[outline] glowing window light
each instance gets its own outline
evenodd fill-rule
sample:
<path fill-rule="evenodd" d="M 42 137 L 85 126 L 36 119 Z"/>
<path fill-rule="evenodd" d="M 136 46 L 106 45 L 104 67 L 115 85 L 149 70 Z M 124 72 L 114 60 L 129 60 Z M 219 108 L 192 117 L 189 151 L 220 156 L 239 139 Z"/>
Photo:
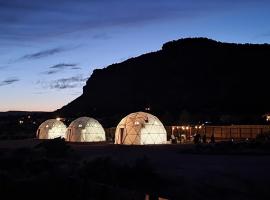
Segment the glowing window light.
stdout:
<path fill-rule="evenodd" d="M 82 124 L 79 124 L 78 127 L 81 128 L 82 126 Z"/>
<path fill-rule="evenodd" d="M 57 117 L 56 120 L 59 121 L 62 119 L 59 117 Z"/>
<path fill-rule="evenodd" d="M 134 124 L 136 125 L 138 125 L 141 124 L 137 121 L 136 120 Z"/>

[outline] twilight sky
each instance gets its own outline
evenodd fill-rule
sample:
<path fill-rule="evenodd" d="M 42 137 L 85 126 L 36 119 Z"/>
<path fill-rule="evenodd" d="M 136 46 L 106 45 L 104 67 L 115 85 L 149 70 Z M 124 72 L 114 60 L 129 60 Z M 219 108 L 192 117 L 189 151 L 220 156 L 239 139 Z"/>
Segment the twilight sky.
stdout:
<path fill-rule="evenodd" d="M 135 0 L 19 0 L 0 0 L 0 111 L 17 110 L 44 111 L 51 111 L 61 107 L 82 94 L 82 88 L 85 82 L 95 68 L 103 68 L 110 64 L 122 61 L 147 52 L 159 50 L 164 42 L 185 37 L 206 37 L 225 42 L 248 43 L 270 43 L 270 0 Z"/>

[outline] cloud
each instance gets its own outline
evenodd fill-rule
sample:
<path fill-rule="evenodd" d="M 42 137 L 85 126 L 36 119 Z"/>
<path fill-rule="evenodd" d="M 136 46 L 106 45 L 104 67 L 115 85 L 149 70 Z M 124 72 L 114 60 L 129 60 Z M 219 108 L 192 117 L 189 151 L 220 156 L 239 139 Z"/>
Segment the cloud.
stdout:
<path fill-rule="evenodd" d="M 64 89 L 73 88 L 77 87 L 82 86 L 83 82 L 84 84 L 85 82 L 88 78 L 84 78 L 81 76 L 74 76 L 72 77 L 59 79 L 52 82 L 51 81 L 50 88 L 53 89 Z"/>
<path fill-rule="evenodd" d="M 71 67 L 72 70 L 80 70 L 82 68 L 80 67 Z"/>
<path fill-rule="evenodd" d="M 73 67 L 77 66 L 77 64 L 73 64 L 59 63 L 61 64 L 57 64 L 50 67 L 50 68 L 55 69 L 60 69 Z"/>
<path fill-rule="evenodd" d="M 42 80 L 37 81 L 37 84 L 42 86 L 45 89 L 61 89 L 59 90 L 66 89 L 70 89 L 74 88 L 81 87 L 84 85 L 88 78 L 89 77 L 83 77 L 82 75 L 78 75 L 76 76 L 69 77 L 67 78 L 63 78 L 55 80 L 49 81 L 40 81 Z"/>
<path fill-rule="evenodd" d="M 61 63 L 59 64 L 54 65 L 48 68 L 50 69 L 50 70 L 43 72 L 42 73 L 42 74 L 49 75 L 55 74 L 59 72 L 61 72 L 68 69 L 71 70 L 80 70 L 81 68 L 76 65 L 78 64 L 71 64 Z"/>
<path fill-rule="evenodd" d="M 234 6 L 248 2 L 258 2 L 254 0 L 242 0 L 234 1 L 230 0 L 226 1 L 222 0 L 172 0 L 168 1 L 160 0 L 139 0 L 135 1 L 131 0 L 80 0 L 76 1 L 72 0 L 49 0 L 45 1 L 29 0 L 22 2 L 15 0 L 6 1 L 0 0 L 0 39 L 12 42 L 17 41 L 32 41 L 47 38 L 52 38 L 61 37 L 66 34 L 88 30 L 98 30 L 114 26 L 129 27 L 148 23 L 156 20 L 173 19 L 182 19 L 198 17 L 203 12 L 207 15 L 213 11 L 226 10 L 231 10 L 232 5 Z M 95 39 L 108 39 L 111 37 L 106 34 L 97 34 L 92 36 Z"/>
<path fill-rule="evenodd" d="M 50 49 L 42 51 L 36 53 L 30 54 L 25 55 L 18 60 L 27 60 L 38 59 L 50 56 L 56 54 L 60 53 L 67 50 L 63 49 L 64 48 L 52 48 L 54 49 Z"/>
<path fill-rule="evenodd" d="M 12 84 L 19 81 L 19 79 L 17 78 L 9 78 L 0 82 L 0 86 L 3 86 Z"/>
<path fill-rule="evenodd" d="M 47 70 L 49 71 L 45 71 L 40 74 L 49 75 L 55 74 L 59 72 L 59 70 Z"/>

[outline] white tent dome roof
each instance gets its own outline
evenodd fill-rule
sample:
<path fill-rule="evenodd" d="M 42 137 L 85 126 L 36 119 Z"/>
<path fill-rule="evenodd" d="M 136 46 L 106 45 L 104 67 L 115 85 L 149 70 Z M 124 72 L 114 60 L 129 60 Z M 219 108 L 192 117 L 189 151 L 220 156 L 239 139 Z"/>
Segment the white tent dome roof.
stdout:
<path fill-rule="evenodd" d="M 105 132 L 101 124 L 96 120 L 92 118 L 88 117 L 80 117 L 72 122 L 69 126 L 67 132 L 67 139 L 68 141 L 77 142 L 90 142 L 105 141 Z"/>
<path fill-rule="evenodd" d="M 88 117 L 81 117 L 79 118 L 78 118 L 71 122 L 71 125 L 70 123 L 69 128 L 72 127 L 77 127 L 75 128 L 79 127 L 81 128 L 92 127 L 102 127 L 100 123 L 96 120 L 92 118 Z"/>
<path fill-rule="evenodd" d="M 64 123 L 55 119 L 51 119 L 47 120 L 40 125 L 37 131 L 37 138 L 42 139 L 52 139 L 58 137 L 60 137 L 65 138 L 66 134 L 66 127 Z"/>
<path fill-rule="evenodd" d="M 40 125 L 39 128 L 49 128 L 62 126 L 66 127 L 63 122 L 60 121 L 55 119 L 51 119 L 47 120 Z"/>
<path fill-rule="evenodd" d="M 132 113 L 123 118 L 118 125 L 116 129 L 115 138 L 115 143 L 118 144 L 161 144 L 166 143 L 167 139 L 167 134 L 165 129 L 163 125 L 159 119 L 155 116 L 151 114 L 143 112 L 135 112 L 137 113 Z"/>

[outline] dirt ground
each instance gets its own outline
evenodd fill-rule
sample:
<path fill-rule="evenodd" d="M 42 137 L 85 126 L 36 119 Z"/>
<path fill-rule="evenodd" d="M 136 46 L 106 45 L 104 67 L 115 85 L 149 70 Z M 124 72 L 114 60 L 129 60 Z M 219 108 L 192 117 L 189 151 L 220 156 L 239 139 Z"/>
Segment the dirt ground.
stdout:
<path fill-rule="evenodd" d="M 181 197 L 188 199 L 269 199 L 270 195 L 269 189 L 270 185 L 270 155 L 215 155 L 183 153 L 183 150 L 187 149 L 194 148 L 194 145 L 163 145 L 141 146 L 122 146 L 110 144 L 83 144 L 69 143 L 73 150 L 86 160 L 98 157 L 110 157 L 120 163 L 130 163 L 135 162 L 137 158 L 147 157 L 157 172 L 171 182 L 170 186 L 164 184 L 164 190 L 159 193 L 170 199 L 178 199 Z M 0 150 L 7 151 L 11 149 L 26 147 L 32 147 L 41 142 L 37 140 L 17 140 L 15 141 L 0 141 Z"/>

